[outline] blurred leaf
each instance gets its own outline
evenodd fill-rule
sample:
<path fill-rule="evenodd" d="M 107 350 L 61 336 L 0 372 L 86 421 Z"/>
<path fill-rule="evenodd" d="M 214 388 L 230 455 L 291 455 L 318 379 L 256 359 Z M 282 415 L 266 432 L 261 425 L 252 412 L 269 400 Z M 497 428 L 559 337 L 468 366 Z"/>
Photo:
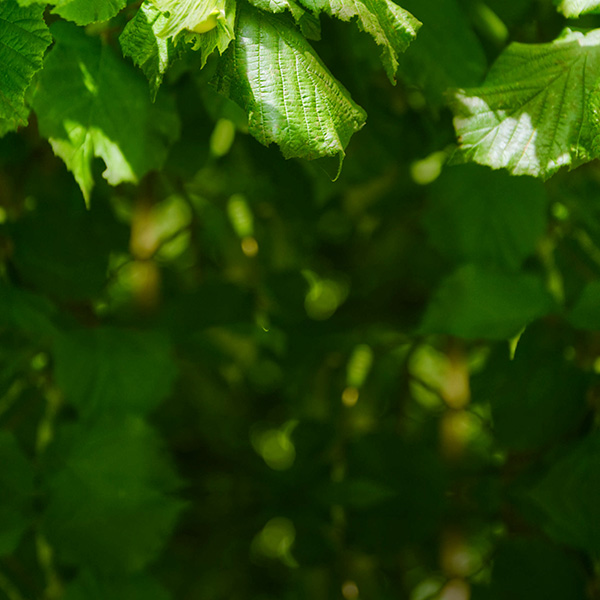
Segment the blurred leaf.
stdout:
<path fill-rule="evenodd" d="M 508 339 L 514 336 L 528 323 L 551 312 L 554 307 L 553 299 L 545 289 L 540 279 L 532 275 L 522 273 L 512 274 L 500 271 L 487 270 L 475 265 L 470 264 L 460 268 L 444 280 L 433 296 L 424 315 L 420 331 L 427 334 L 447 334 L 470 339 L 478 338 L 495 340 Z"/>
<path fill-rule="evenodd" d="M 75 581 L 68 585 L 65 591 L 64 600 L 169 600 L 170 596 L 158 583 L 144 575 L 121 578 L 112 577 L 104 579 L 99 577 L 88 570 L 84 570 Z"/>
<path fill-rule="evenodd" d="M 504 173 L 470 165 L 446 169 L 432 187 L 430 206 L 424 217 L 424 224 L 433 245 L 446 257 L 457 262 L 469 262 L 514 270 L 519 269 L 525 259 L 533 253 L 546 229 L 547 198 L 543 186 L 533 179 L 515 179 Z"/>
<path fill-rule="evenodd" d="M 170 495 L 179 485 L 179 481 L 163 452 L 159 438 L 150 427 L 137 417 L 121 415 L 117 417 L 106 416 L 93 424 L 72 426 L 63 430 L 51 450 L 55 465 L 48 475 L 48 503 L 44 517 L 44 528 L 51 546 L 56 549 L 59 559 L 65 563 L 88 567 L 101 572 L 131 572 L 140 570 L 157 557 L 172 530 L 183 503 Z"/>
<path fill-rule="evenodd" d="M 530 491 L 530 496 L 545 517 L 543 525 L 548 534 L 559 541 L 575 547 L 583 549 L 595 555 L 600 554 L 600 479 L 597 475 L 600 471 L 600 435 L 595 431 L 580 441 L 575 442 L 567 453 L 552 465 L 547 473 Z"/>
<path fill-rule="evenodd" d="M 487 65 L 482 46 L 469 24 L 457 0 L 437 0 L 433 2 L 424 2 L 420 0 L 404 0 L 400 3 L 425 24 L 419 31 L 417 38 L 403 55 L 399 56 L 400 73 L 403 79 L 409 83 L 420 86 L 436 104 L 445 103 L 444 95 L 450 87 L 477 85 L 483 80 Z"/>
<path fill-rule="evenodd" d="M 9 432 L 0 431 L 0 488 L 2 492 L 0 496 L 0 556 L 5 556 L 11 554 L 17 546 L 24 532 L 30 524 L 32 516 L 34 485 L 33 479 L 34 475 L 33 468 L 18 446 L 16 440 Z"/>
<path fill-rule="evenodd" d="M 99 293 L 105 285 L 108 263 L 109 247 L 105 236 L 108 231 L 100 223 L 99 215 L 83 211 L 42 210 L 17 222 L 11 229 L 11 235 L 15 246 L 13 258 L 18 273 L 24 280 L 46 293 L 58 299 L 80 300 L 91 297 Z M 71 234 L 64 235 L 66 228 Z"/>
<path fill-rule="evenodd" d="M 68 332 L 57 337 L 54 348 L 56 381 L 68 402 L 72 403 L 84 417 L 103 415 L 112 412 L 126 412 L 142 414 L 149 412 L 170 393 L 177 371 L 169 341 L 165 336 L 156 331 L 133 331 L 99 327 L 94 329 L 88 329 Z"/>
<path fill-rule="evenodd" d="M 172 103 L 161 97 L 154 105 L 150 100 L 145 82 L 135 69 L 118 58 L 109 46 L 64 22 L 56 22 L 51 29 L 56 42 L 46 59 L 33 104 L 38 119 L 41 134 L 49 140 L 55 153 L 62 158 L 78 183 L 87 203 L 94 185 L 92 163 L 94 157 L 102 158 L 106 165 L 104 176 L 111 185 L 127 182 L 136 182 L 149 171 L 160 167 L 165 160 L 168 148 L 179 135 L 179 120 Z"/>
<path fill-rule="evenodd" d="M 538 448 L 559 439 L 569 432 L 573 432 L 582 419 L 586 411 L 586 391 L 590 384 L 589 376 L 564 358 L 564 343 L 559 339 L 553 339 L 546 328 L 533 326 L 525 331 L 519 340 L 514 357 L 511 361 L 507 347 L 497 347 L 486 367 L 473 378 L 472 388 L 474 401 L 487 400 L 491 406 L 495 438 L 500 445 L 513 451 L 524 451 Z"/>
<path fill-rule="evenodd" d="M 582 600 L 586 598 L 584 573 L 573 556 L 553 545 L 541 540 L 523 538 L 507 539 L 501 543 L 494 556 L 491 585 L 491 597 L 498 600 L 509 598 L 514 600 Z"/>
<path fill-rule="evenodd" d="M 600 281 L 594 281 L 585 286 L 578 300 L 575 305 L 568 314 L 568 321 L 575 327 L 579 329 L 595 331 L 600 331 Z"/>
<path fill-rule="evenodd" d="M 50 301 L 43 297 L 7 284 L 0 282 L 0 326 L 18 330 L 34 336 L 38 339 L 52 337 L 56 332 L 54 321 L 57 314 L 57 309 Z"/>
<path fill-rule="evenodd" d="M 342 502 L 348 509 L 348 535 L 350 540 L 364 551 L 382 553 L 395 551 L 417 541 L 425 539 L 435 531 L 446 508 L 444 496 L 446 477 L 441 461 L 432 450 L 423 445 L 407 443 L 402 437 L 381 432 L 360 437 L 348 447 L 348 477 L 338 490 L 344 490 L 349 494 Z"/>

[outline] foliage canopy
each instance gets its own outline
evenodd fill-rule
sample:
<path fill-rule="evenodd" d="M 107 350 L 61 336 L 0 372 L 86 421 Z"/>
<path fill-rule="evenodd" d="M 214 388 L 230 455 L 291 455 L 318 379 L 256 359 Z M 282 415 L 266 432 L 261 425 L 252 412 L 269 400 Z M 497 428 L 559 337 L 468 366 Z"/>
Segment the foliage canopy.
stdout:
<path fill-rule="evenodd" d="M 600 201 L 598 196 L 600 136 L 600 3 L 589 0 L 0 0 L 0 600 L 161 600 L 193 598 L 271 600 L 392 600 L 595 600 L 600 591 Z"/>

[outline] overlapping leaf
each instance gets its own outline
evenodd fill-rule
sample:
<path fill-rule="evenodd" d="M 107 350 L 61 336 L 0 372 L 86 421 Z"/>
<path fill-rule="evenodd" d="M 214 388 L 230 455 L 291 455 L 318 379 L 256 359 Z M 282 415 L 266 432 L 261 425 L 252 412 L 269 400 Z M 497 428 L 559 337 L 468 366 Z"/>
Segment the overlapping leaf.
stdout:
<path fill-rule="evenodd" d="M 250 7 L 245 7 L 240 11 L 235 41 L 225 55 L 218 83 L 219 90 L 240 105 L 248 115 L 250 132 L 263 144 L 277 143 L 286 158 L 299 157 L 309 159 L 325 157 L 343 157 L 345 149 L 352 135 L 364 125 L 367 115 L 351 98 L 348 92 L 331 74 L 302 35 L 285 17 L 269 14 Z"/>
<path fill-rule="evenodd" d="M 113 17 L 127 5 L 127 0 L 48 0 L 48 3 L 54 6 L 53 12 L 68 20 L 72 21 L 80 25 L 86 25 L 97 22 L 106 21 Z M 45 0 L 17 0 L 22 6 L 34 4 L 39 4 Z"/>
<path fill-rule="evenodd" d="M 0 63 L 1 67 L 0 72 L 0 136 L 27 123 L 29 112 L 24 100 L 25 93 L 35 73 L 42 68 L 44 52 L 51 42 L 51 37 L 43 18 L 43 7 L 39 5 L 28 7 L 21 7 L 13 0 L 4 0 L 0 5 Z"/>
<path fill-rule="evenodd" d="M 461 153 L 465 158 L 496 168 L 506 168 L 515 175 L 525 174 L 547 178 L 562 166 L 575 166 L 598 155 L 596 138 L 599 131 L 596 85 L 600 74 L 600 29 L 585 34 L 567 31 L 564 36 L 549 44 L 531 45 L 512 43 L 494 65 L 482 87 L 456 91 L 450 103 L 455 114 L 454 124 L 461 143 Z"/>
<path fill-rule="evenodd" d="M 44 518 L 44 529 L 50 543 L 56 550 L 60 559 L 66 563 L 84 566 L 105 572 L 131 572 L 140 570 L 159 553 L 174 524 L 183 503 L 170 494 L 179 487 L 179 482 L 164 454 L 157 434 L 141 419 L 132 416 L 104 417 L 90 426 L 78 425 L 59 433 L 58 441 L 49 449 L 56 467 L 49 471 L 48 488 L 48 504 Z"/>
<path fill-rule="evenodd" d="M 549 313 L 554 308 L 552 299 L 544 288 L 542 281 L 534 276 L 521 273 L 516 274 L 486 269 L 475 265 L 466 265 L 444 279 L 432 298 L 424 316 L 421 331 L 425 333 L 448 334 L 470 339 L 508 339 L 514 336 L 527 324 L 537 318 Z"/>
<path fill-rule="evenodd" d="M 548 533 L 558 540 L 573 546 L 584 549 L 596 555 L 600 552 L 600 479 L 598 475 L 600 467 L 600 435 L 596 431 L 575 445 L 566 455 L 553 465 L 547 474 L 531 491 L 531 497 L 545 517 L 544 527 Z"/>
<path fill-rule="evenodd" d="M 163 38 L 158 33 L 164 29 L 166 19 L 160 11 L 150 2 L 146 1 L 142 5 L 133 19 L 129 21 L 120 37 L 120 42 L 124 56 L 130 57 L 137 66 L 141 68 L 149 81 L 151 96 L 154 101 L 166 72 L 177 56 L 178 52 L 172 38 Z"/>
<path fill-rule="evenodd" d="M 449 88 L 479 85 L 483 79 L 487 69 L 487 63 L 482 45 L 472 28 L 462 8 L 456 0 L 437 0 L 433 2 L 423 2 L 423 0 L 403 0 L 402 5 L 426 25 L 419 30 L 417 38 L 410 46 L 405 53 L 399 56 L 399 76 L 410 84 L 417 85 L 427 94 L 429 100 L 441 105 L 445 100 L 444 95 Z"/>
<path fill-rule="evenodd" d="M 354 0 L 350 2 L 343 0 L 300 0 L 305 7 L 317 13 L 322 12 L 345 21 L 350 21 L 355 19 L 360 29 L 372 36 L 378 45 L 382 47 L 381 59 L 390 80 L 394 81 L 395 75 L 398 68 L 398 55 L 403 52 L 415 38 L 421 23 L 407 11 L 403 9 L 392 0 Z"/>
<path fill-rule="evenodd" d="M 296 22 L 305 36 L 310 39 L 320 39 L 320 24 L 317 17 L 303 8 L 298 2 L 298 0 L 249 0 L 252 5 L 262 10 L 274 13 L 280 13 L 288 10 L 293 16 Z"/>
<path fill-rule="evenodd" d="M 168 340 L 158 332 L 139 332 L 107 328 L 97 328 L 90 330 L 80 330 L 63 334 L 57 338 L 55 346 L 56 379 L 67 400 L 77 407 L 81 414 L 86 416 L 117 412 L 146 413 L 157 405 L 170 391 L 176 372 L 171 355 Z"/>
<path fill-rule="evenodd" d="M 99 156 L 106 164 L 105 178 L 113 185 L 123 182 L 136 182 L 148 171 L 161 166 L 166 156 L 169 145 L 179 136 L 179 121 L 172 104 L 163 99 L 153 105 L 148 96 L 147 85 L 140 75 L 117 57 L 109 47 L 74 27 L 60 21 L 53 26 L 52 32 L 56 39 L 56 44 L 46 59 L 38 90 L 33 102 L 42 135 L 48 138 L 55 153 L 63 159 L 82 189 L 85 199 L 89 200 L 93 185 L 92 160 Z"/>
<path fill-rule="evenodd" d="M 447 258 L 513 270 L 519 269 L 525 258 L 533 253 L 546 229 L 547 200 L 543 184 L 531 178 L 518 179 L 504 173 L 473 165 L 447 168 L 432 187 L 429 210 L 425 214 L 424 224 L 433 245 Z"/>
<path fill-rule="evenodd" d="M 600 12 L 600 2 L 597 0 L 555 0 L 555 4 L 558 4 L 558 8 L 566 17 L 573 18 L 578 18 L 581 14 L 592 13 L 596 13 Z"/>

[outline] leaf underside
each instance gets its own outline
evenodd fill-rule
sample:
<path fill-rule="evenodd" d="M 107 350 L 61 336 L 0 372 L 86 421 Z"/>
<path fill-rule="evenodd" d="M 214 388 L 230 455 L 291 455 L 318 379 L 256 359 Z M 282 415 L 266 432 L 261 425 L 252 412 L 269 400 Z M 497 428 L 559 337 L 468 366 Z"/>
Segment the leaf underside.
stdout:
<path fill-rule="evenodd" d="M 598 94 L 595 88 L 600 72 L 600 31 L 593 31 L 585 35 L 567 30 L 564 36 L 549 44 L 511 44 L 494 65 L 482 87 L 455 91 L 449 102 L 455 115 L 454 123 L 460 142 L 460 157 L 496 168 L 506 168 L 514 175 L 529 175 L 547 178 L 563 166 L 574 167 L 597 156 L 598 108 Z"/>
<path fill-rule="evenodd" d="M 285 16 L 271 15 L 250 7 L 240 9 L 236 39 L 225 55 L 217 82 L 219 91 L 240 105 L 248 113 L 250 133 L 263 144 L 277 143 L 286 158 L 298 157 L 311 160 L 326 157 L 343 157 L 345 149 L 352 135 L 364 125 L 367 115 L 351 98 L 348 92 L 331 74 L 302 35 Z"/>

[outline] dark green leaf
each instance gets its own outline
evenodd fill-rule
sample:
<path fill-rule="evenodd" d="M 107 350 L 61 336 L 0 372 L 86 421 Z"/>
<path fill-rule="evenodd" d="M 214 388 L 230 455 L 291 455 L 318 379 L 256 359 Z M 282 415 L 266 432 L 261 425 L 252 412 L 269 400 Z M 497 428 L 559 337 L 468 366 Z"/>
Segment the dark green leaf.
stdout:
<path fill-rule="evenodd" d="M 94 328 L 61 334 L 56 340 L 54 350 L 55 358 L 56 380 L 68 402 L 72 403 L 84 417 L 115 412 L 147 413 L 169 394 L 177 371 L 174 364 L 168 339 L 158 332 L 129 331 L 112 328 Z"/>
<path fill-rule="evenodd" d="M 514 336 L 524 327 L 532 321 L 551 312 L 554 307 L 553 299 L 545 289 L 541 280 L 534 276 L 521 273 L 515 274 L 485 269 L 475 265 L 465 265 L 442 281 L 426 310 L 420 330 L 424 333 L 440 333 L 453 335 L 469 339 L 508 339 Z"/>
<path fill-rule="evenodd" d="M 73 426 L 60 435 L 58 441 L 52 449 L 58 467 L 49 474 L 47 485 L 49 492 L 48 504 L 44 517 L 44 528 L 50 543 L 56 550 L 61 561 L 70 564 L 85 566 L 108 572 L 137 572 L 157 557 L 169 535 L 183 504 L 169 494 L 178 487 L 178 480 L 163 453 L 160 441 L 155 432 L 140 418 L 122 415 L 117 417 L 105 417 L 93 424 Z"/>
<path fill-rule="evenodd" d="M 531 179 L 515 179 L 504 173 L 474 166 L 447 168 L 432 187 L 430 207 L 425 216 L 424 223 L 433 245 L 446 257 L 458 262 L 470 262 L 514 270 L 519 269 L 525 259 L 533 253 L 546 229 L 547 199 L 543 185 Z"/>
<path fill-rule="evenodd" d="M 545 530 L 556 539 L 572 546 L 586 550 L 596 555 L 600 554 L 600 479 L 597 475 L 600 471 L 600 434 L 594 432 L 581 441 L 575 443 L 567 454 L 555 463 L 541 480 L 530 492 L 531 497 L 545 517 L 544 526 Z"/>
<path fill-rule="evenodd" d="M 30 524 L 33 500 L 34 485 L 33 480 L 33 468 L 18 446 L 14 437 L 6 431 L 0 431 L 0 488 L 2 492 L 0 496 L 0 556 L 5 556 L 13 552 L 20 540 L 22 535 Z"/>
<path fill-rule="evenodd" d="M 102 158 L 106 165 L 104 176 L 112 186 L 124 182 L 136 182 L 150 170 L 160 167 L 166 158 L 168 147 L 179 136 L 179 122 L 172 103 L 161 97 L 154 105 L 150 99 L 144 79 L 133 67 L 118 59 L 109 46 L 68 24 L 60 22 L 54 24 L 52 30 L 56 43 L 46 60 L 33 105 L 39 120 L 40 131 L 50 142 L 55 153 L 63 159 L 77 181 L 87 202 L 94 186 L 92 163 L 94 157 Z"/>

